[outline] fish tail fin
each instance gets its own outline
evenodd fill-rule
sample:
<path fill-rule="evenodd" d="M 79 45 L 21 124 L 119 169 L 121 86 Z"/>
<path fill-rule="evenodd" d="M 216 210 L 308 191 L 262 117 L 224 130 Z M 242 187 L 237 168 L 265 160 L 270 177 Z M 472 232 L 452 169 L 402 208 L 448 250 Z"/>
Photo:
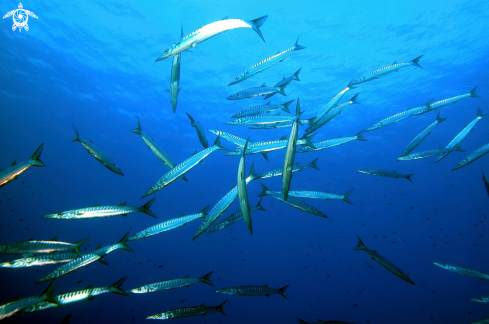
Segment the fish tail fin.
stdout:
<path fill-rule="evenodd" d="M 439 112 L 436 120 L 439 124 L 440 123 L 446 120 L 448 118 L 442 118 L 441 119 L 440 114 Z"/>
<path fill-rule="evenodd" d="M 292 79 L 297 81 L 301 81 L 299 77 L 299 75 L 301 71 L 302 67 L 300 68 L 293 74 Z"/>
<path fill-rule="evenodd" d="M 97 261 L 105 265 L 108 265 L 108 263 L 105 259 L 103 255 L 102 257 L 100 257 Z"/>
<path fill-rule="evenodd" d="M 354 249 L 355 250 L 365 250 L 366 247 L 365 246 L 363 242 L 359 236 L 357 236 L 358 242 L 357 248 L 356 246 Z"/>
<path fill-rule="evenodd" d="M 61 306 L 62 305 L 58 299 L 53 294 L 56 280 L 53 280 L 49 285 L 44 291 L 41 295 L 42 296 L 46 296 L 46 300 L 59 306 Z"/>
<path fill-rule="evenodd" d="M 132 248 L 127 245 L 128 235 L 129 237 L 129 233 L 128 231 L 118 243 L 120 246 L 120 248 L 131 252 L 134 252 Z"/>
<path fill-rule="evenodd" d="M 294 100 L 291 100 L 281 105 L 284 106 L 281 109 L 286 112 L 289 113 L 291 113 L 288 107 Z"/>
<path fill-rule="evenodd" d="M 483 114 L 481 109 L 479 108 L 477 117 L 480 119 L 483 119 L 489 117 L 489 115 L 485 115 Z"/>
<path fill-rule="evenodd" d="M 210 278 L 214 271 L 212 271 L 208 273 L 201 278 L 202 282 L 212 286 L 214 286 L 214 285 L 210 280 Z"/>
<path fill-rule="evenodd" d="M 282 94 L 283 96 L 287 96 L 287 95 L 284 90 L 285 86 L 279 86 L 281 87 L 277 87 L 279 88 L 278 93 Z"/>
<path fill-rule="evenodd" d="M 119 280 L 112 285 L 108 287 L 110 292 L 126 296 L 127 296 L 130 294 L 120 289 L 120 286 L 123 284 L 127 277 L 123 277 L 123 278 Z"/>
<path fill-rule="evenodd" d="M 477 86 L 471 90 L 469 94 L 470 94 L 471 97 L 481 97 L 475 92 L 477 88 Z"/>
<path fill-rule="evenodd" d="M 357 135 L 356 133 L 356 136 L 357 138 L 355 139 L 362 141 L 366 141 L 368 140 L 363 137 L 363 132 L 364 134 L 365 130 L 360 131 Z"/>
<path fill-rule="evenodd" d="M 421 68 L 423 67 L 419 65 L 419 61 L 422 57 L 424 55 L 421 55 L 411 61 L 412 64 L 420 68 Z"/>
<path fill-rule="evenodd" d="M 194 125 L 194 120 L 191 116 L 191 115 L 186 112 L 185 112 L 189 119 L 190 119 L 192 125 L 193 123 Z"/>
<path fill-rule="evenodd" d="M 42 143 L 36 150 L 32 155 L 30 159 L 31 160 L 31 164 L 32 166 L 43 167 L 45 166 L 41 160 L 39 159 L 44 143 Z"/>
<path fill-rule="evenodd" d="M 266 209 L 261 206 L 262 199 L 261 198 L 255 207 L 257 208 L 257 210 L 267 211 Z"/>
<path fill-rule="evenodd" d="M 150 209 L 150 208 L 153 203 L 155 199 L 156 198 L 153 198 L 142 206 L 140 207 L 140 211 L 154 218 L 158 218 L 157 217 Z"/>
<path fill-rule="evenodd" d="M 80 257 L 82 256 L 80 251 L 79 248 L 80 246 L 86 242 L 89 238 L 85 238 L 87 239 L 84 239 L 74 244 L 73 251 L 75 253 Z"/>
<path fill-rule="evenodd" d="M 255 172 L 254 166 L 254 162 L 252 162 L 249 173 L 249 177 L 253 180 L 254 180 L 258 179 L 262 177 L 262 174 L 256 173 Z"/>
<path fill-rule="evenodd" d="M 299 323 L 300 324 L 309 324 L 303 320 L 302 320 L 298 318 L 296 318 Z"/>
<path fill-rule="evenodd" d="M 220 150 L 224 150 L 228 151 L 230 150 L 222 146 L 221 145 L 220 136 L 218 136 L 215 141 L 213 145 L 213 146 L 217 146 L 218 148 L 216 149 Z"/>
<path fill-rule="evenodd" d="M 224 302 L 217 306 L 216 305 L 216 310 L 223 314 L 223 315 L 227 316 L 228 315 L 224 312 L 223 307 L 226 303 L 229 300 L 225 300 Z"/>
<path fill-rule="evenodd" d="M 280 293 L 279 294 L 285 298 L 289 300 L 289 299 L 284 293 L 287 289 L 290 286 L 288 285 L 285 286 L 279 289 Z"/>
<path fill-rule="evenodd" d="M 317 165 L 318 158 L 317 158 L 314 160 L 310 163 L 309 162 L 309 166 L 317 170 L 321 171 L 319 167 Z"/>
<path fill-rule="evenodd" d="M 76 138 L 71 141 L 72 142 L 79 141 L 79 134 L 73 123 L 74 122 L 71 122 L 76 134 Z"/>
<path fill-rule="evenodd" d="M 351 89 L 355 89 L 357 86 L 354 85 L 354 80 L 350 80 L 347 86 L 347 88 Z"/>
<path fill-rule="evenodd" d="M 406 177 L 406 179 L 410 181 L 410 182 L 414 182 L 411 180 L 411 176 L 413 176 L 413 174 L 407 174 Z"/>
<path fill-rule="evenodd" d="M 269 190 L 266 186 L 261 183 L 260 184 L 262 188 L 262 192 L 256 196 L 260 197 L 268 195 Z"/>
<path fill-rule="evenodd" d="M 208 210 L 210 206 L 211 205 L 207 205 L 207 206 L 203 208 L 200 212 L 200 213 L 204 214 L 200 217 L 202 218 L 206 218 Z"/>
<path fill-rule="evenodd" d="M 466 152 L 464 151 L 466 150 L 463 150 L 460 146 L 461 144 L 460 143 L 456 145 L 454 151 Z"/>
<path fill-rule="evenodd" d="M 316 149 L 316 148 L 312 142 L 310 140 L 317 134 L 315 133 L 309 136 L 305 138 L 304 137 L 304 141 L 303 145 L 305 145 L 312 148 L 312 149 Z"/>
<path fill-rule="evenodd" d="M 357 96 L 358 98 L 359 93 L 355 94 L 351 99 L 350 98 L 351 104 L 360 104 L 362 103 L 357 101 Z"/>
<path fill-rule="evenodd" d="M 352 192 L 354 189 L 351 190 L 344 194 L 342 200 L 350 204 L 352 204 L 352 203 L 349 199 L 348 197 Z"/>
<path fill-rule="evenodd" d="M 135 129 L 132 130 L 130 131 L 136 134 L 141 135 L 142 131 L 140 124 L 139 118 L 137 116 L 137 119 L 138 127 Z"/>
<path fill-rule="evenodd" d="M 264 42 L 266 42 L 259 27 L 261 27 L 268 17 L 267 15 L 266 15 L 250 21 L 249 22 L 251 26 Z"/>
<path fill-rule="evenodd" d="M 300 35 L 294 45 L 294 50 L 301 50 L 306 48 L 307 47 L 298 44 L 298 42 L 300 37 Z"/>

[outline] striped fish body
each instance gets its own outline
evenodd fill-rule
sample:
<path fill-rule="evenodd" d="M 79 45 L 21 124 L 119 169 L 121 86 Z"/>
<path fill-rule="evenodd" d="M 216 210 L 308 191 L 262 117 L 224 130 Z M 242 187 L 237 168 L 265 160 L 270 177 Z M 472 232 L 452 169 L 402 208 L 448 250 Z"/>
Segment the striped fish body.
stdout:
<path fill-rule="evenodd" d="M 439 109 L 458 102 L 464 99 L 471 97 L 479 97 L 479 95 L 475 92 L 477 88 L 476 86 L 473 90 L 468 93 L 449 98 L 439 101 L 435 102 L 431 104 L 433 110 Z"/>
<path fill-rule="evenodd" d="M 425 158 L 442 155 L 443 154 L 452 152 L 457 150 L 461 150 L 458 146 L 456 147 L 446 148 L 442 148 L 424 151 L 402 156 L 397 159 L 398 161 L 405 160 L 412 160 Z"/>
<path fill-rule="evenodd" d="M 311 167 L 316 169 L 319 170 L 319 169 L 316 165 L 317 159 L 314 160 L 314 161 L 308 164 L 305 164 L 297 163 L 293 165 L 292 172 L 301 171 L 306 168 Z M 263 173 L 260 177 L 261 179 L 266 178 L 282 175 L 283 171 L 283 168 L 278 168 L 265 173 Z"/>
<path fill-rule="evenodd" d="M 452 170 L 456 170 L 466 166 L 471 163 L 482 157 L 486 154 L 489 153 L 489 142 L 470 154 Z"/>
<path fill-rule="evenodd" d="M 92 253 L 88 253 L 90 254 L 85 254 L 59 267 L 55 270 L 42 278 L 35 283 L 38 283 L 56 279 L 80 268 L 100 259 L 102 255 Z"/>
<path fill-rule="evenodd" d="M 277 93 L 281 93 L 282 95 L 286 96 L 285 92 L 284 91 L 285 86 L 279 86 L 269 87 L 264 85 L 243 90 L 236 93 L 225 99 L 230 100 L 238 100 L 256 97 L 259 96 L 273 95 Z"/>
<path fill-rule="evenodd" d="M 485 303 L 489 303 L 489 297 L 480 297 L 482 298 L 471 299 L 471 301 Z"/>
<path fill-rule="evenodd" d="M 48 241 L 30 240 L 5 244 L 0 246 L 0 253 L 16 254 L 17 253 L 48 253 L 62 251 L 67 250 L 71 250 L 79 255 L 81 255 L 79 248 L 88 238 L 76 243 L 71 243 L 55 241 Z"/>
<path fill-rule="evenodd" d="M 284 294 L 284 291 L 289 287 L 286 286 L 280 289 L 271 288 L 266 285 L 263 286 L 240 286 L 221 289 L 216 290 L 216 292 L 225 294 L 229 295 L 248 296 L 267 296 L 274 294 L 278 294 L 288 299 Z"/>
<path fill-rule="evenodd" d="M 413 116 L 422 114 L 432 110 L 426 104 L 425 106 L 413 108 L 404 111 L 396 114 L 385 119 L 384 119 L 370 127 L 366 129 L 366 131 L 370 131 L 381 128 L 400 121 L 406 118 Z"/>
<path fill-rule="evenodd" d="M 249 144 L 245 154 L 254 154 L 268 152 L 272 151 L 286 148 L 289 140 L 275 140 L 273 141 L 254 142 Z M 309 140 L 313 137 L 311 136 L 307 138 L 303 138 L 296 140 L 296 145 L 309 145 L 309 147 L 314 146 Z M 230 156 L 234 156 L 241 155 L 243 150 L 242 147 L 238 147 L 232 152 L 227 153 L 224 155 Z"/>
<path fill-rule="evenodd" d="M 208 148 L 209 147 L 208 142 L 206 137 L 205 132 L 203 128 L 200 124 L 200 123 L 196 121 L 187 113 L 186 113 L 189 118 L 191 122 L 191 126 L 195 128 L 200 142 L 201 144 L 204 148 Z"/>
<path fill-rule="evenodd" d="M 179 86 L 180 78 L 180 68 L 181 56 L 180 54 L 173 56 L 173 61 L 171 70 L 170 85 L 170 89 L 169 91 L 171 99 L 172 109 L 175 114 L 176 110 L 176 109 L 178 101 L 178 95 L 180 90 Z"/>
<path fill-rule="evenodd" d="M 318 115 L 314 118 L 313 122 L 314 124 L 319 122 L 330 112 L 349 90 L 351 90 L 354 88 L 350 82 L 345 89 L 344 89 L 334 97 L 319 111 Z"/>
<path fill-rule="evenodd" d="M 16 179 L 17 177 L 31 166 L 44 167 L 44 165 L 39 158 L 44 144 L 43 142 L 36 150 L 29 160 L 16 164 L 15 162 L 9 167 L 5 169 L 0 171 L 0 187 L 3 186 L 9 182 Z"/>
<path fill-rule="evenodd" d="M 78 219 L 84 219 L 101 218 L 117 216 L 125 216 L 131 213 L 143 212 L 142 207 L 128 206 L 124 205 L 116 205 L 96 206 L 88 207 L 66 211 L 59 213 L 46 215 L 41 218 L 52 219 L 63 219 L 67 220 Z"/>
<path fill-rule="evenodd" d="M 446 270 L 448 270 L 456 273 L 462 275 L 477 278 L 483 280 L 489 280 L 489 274 L 488 274 L 474 270 L 462 267 L 445 264 L 437 263 L 435 262 L 434 264 Z"/>
<path fill-rule="evenodd" d="M 221 137 L 221 138 L 234 144 L 240 146 L 244 147 L 246 140 L 232 134 L 216 130 L 209 129 L 210 132 L 216 135 Z M 251 143 L 253 142 L 248 142 Z"/>
<path fill-rule="evenodd" d="M 301 114 L 300 109 L 300 99 L 298 98 L 296 102 L 296 111 L 295 120 L 291 128 L 291 132 L 287 144 L 285 156 L 284 161 L 282 179 L 282 192 L 285 200 L 287 200 L 291 182 L 292 176 L 292 170 L 295 158 L 296 152 L 298 133 L 298 122 Z"/>
<path fill-rule="evenodd" d="M 418 63 L 421 58 L 424 55 L 422 55 L 408 62 L 398 63 L 394 62 L 394 63 L 390 65 L 376 70 L 371 72 L 364 75 L 358 79 L 354 80 L 353 83 L 355 85 L 370 81 L 386 75 L 412 65 L 420 67 Z"/>
<path fill-rule="evenodd" d="M 129 290 L 126 292 L 135 293 L 147 293 L 175 289 L 189 286 L 195 284 L 199 283 L 204 282 L 203 278 L 195 278 L 185 277 L 183 278 L 175 279 L 163 281 L 143 286 Z"/>
<path fill-rule="evenodd" d="M 207 231 L 207 233 L 210 233 L 218 231 L 235 224 L 243 219 L 243 215 L 241 211 L 237 211 L 239 212 L 234 213 L 223 220 Z M 250 213 L 253 213 L 258 210 L 264 210 L 263 208 L 257 207 L 253 207 L 250 209 Z"/>
<path fill-rule="evenodd" d="M 434 129 L 438 124 L 446 120 L 446 118 L 441 118 L 439 114 L 437 118 L 433 123 L 428 126 L 411 141 L 401 155 L 402 156 L 408 155 L 411 152 L 425 139 Z"/>
<path fill-rule="evenodd" d="M 410 181 L 412 182 L 413 181 L 409 178 L 414 174 L 403 174 L 396 171 L 392 171 L 380 169 L 359 169 L 358 171 L 362 173 L 378 176 L 386 177 L 399 178 L 405 178 Z"/>
<path fill-rule="evenodd" d="M 489 318 L 485 318 L 487 319 L 484 319 L 470 323 L 473 324 L 489 324 Z"/>
<path fill-rule="evenodd" d="M 204 303 L 199 306 L 179 308 L 177 309 L 167 311 L 153 315 L 147 317 L 146 319 L 155 319 L 162 320 L 176 318 L 188 317 L 209 314 L 207 313 L 212 313 L 217 311 L 227 316 L 224 312 L 222 308 L 227 301 L 227 300 L 221 304 L 215 307 L 209 306 L 205 306 Z"/>
<path fill-rule="evenodd" d="M 294 101 L 292 100 L 280 105 L 274 104 L 270 104 L 270 102 L 264 105 L 260 105 L 249 108 L 238 113 L 233 115 L 232 118 L 240 118 L 257 115 L 277 110 L 279 109 L 284 111 L 290 114 L 290 109 L 289 111 L 288 106 Z"/>
<path fill-rule="evenodd" d="M 342 194 L 335 194 L 327 192 L 311 191 L 289 191 L 289 195 L 298 198 L 310 198 L 314 199 L 333 200 L 345 200 L 345 199 L 349 193 L 341 195 Z"/>
<path fill-rule="evenodd" d="M 0 263 L 0 267 L 5 268 L 20 268 L 36 266 L 40 266 L 52 264 L 64 263 L 69 262 L 79 257 L 76 253 L 51 253 L 46 255 L 32 256 L 26 257 L 8 262 Z"/>
<path fill-rule="evenodd" d="M 248 140 L 247 140 L 243 149 L 243 152 L 241 156 L 238 168 L 237 176 L 237 180 L 238 196 L 241 209 L 244 220 L 251 235 L 252 233 L 252 225 L 251 214 L 247 190 L 247 185 L 245 171 L 245 155 L 247 148 L 248 144 Z"/>
<path fill-rule="evenodd" d="M 245 117 L 229 121 L 224 123 L 225 124 L 237 126 L 241 126 L 260 125 L 264 124 L 266 125 L 294 121 L 296 116 L 290 116 L 274 115 L 272 116 L 255 116 Z"/>
<path fill-rule="evenodd" d="M 357 104 L 359 103 L 354 100 L 357 98 L 358 94 L 357 94 L 350 100 L 342 104 L 336 106 L 331 109 L 324 117 L 319 120 L 318 121 L 315 117 L 312 124 L 311 122 L 305 132 L 305 134 L 313 133 L 315 131 L 326 124 L 352 104 Z"/>
<path fill-rule="evenodd" d="M 334 139 L 318 142 L 314 143 L 315 148 L 307 147 L 309 146 L 304 146 L 295 153 L 304 153 L 321 150 L 330 148 L 336 146 L 342 145 L 344 144 L 355 140 L 366 141 L 366 140 L 363 136 L 362 137 L 363 131 L 358 134 L 354 136 L 348 137 L 342 137 Z"/>

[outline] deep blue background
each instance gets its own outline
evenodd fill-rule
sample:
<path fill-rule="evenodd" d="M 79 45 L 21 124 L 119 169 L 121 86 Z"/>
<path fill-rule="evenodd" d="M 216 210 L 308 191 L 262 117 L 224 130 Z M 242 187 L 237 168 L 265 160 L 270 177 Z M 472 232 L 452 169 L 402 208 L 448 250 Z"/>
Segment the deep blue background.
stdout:
<path fill-rule="evenodd" d="M 179 180 L 156 193 L 152 209 L 158 219 L 139 214 L 100 220 L 64 221 L 40 219 L 45 214 L 98 204 L 142 205 L 141 195 L 168 170 L 133 132 L 139 115 L 142 127 L 178 164 L 202 147 L 184 112 L 190 113 L 206 129 L 223 130 L 251 140 L 277 139 L 290 133 L 288 128 L 265 131 L 223 125 L 234 113 L 264 102 L 261 98 L 237 101 L 225 101 L 232 93 L 267 82 L 271 85 L 302 67 L 301 82 L 294 82 L 285 90 L 289 97 L 274 96 L 273 104 L 300 97 L 304 117 L 312 117 L 352 79 L 396 61 L 406 62 L 424 53 L 420 63 L 425 69 L 410 67 L 362 85 L 347 94 L 343 102 L 358 92 L 361 105 L 351 106 L 318 132 L 314 142 L 342 136 L 351 136 L 385 118 L 406 109 L 469 92 L 476 85 L 481 98 L 469 98 L 440 110 L 445 120 L 416 150 L 443 147 L 476 116 L 479 107 L 489 115 L 489 33 L 487 28 L 489 5 L 487 1 L 317 1 L 213 1 L 23 1 L 24 8 L 35 13 L 39 19 L 29 18 L 30 31 L 11 31 L 12 18 L 4 19 L 0 27 L 0 169 L 29 158 L 40 143 L 45 143 L 41 158 L 47 167 L 29 169 L 15 181 L 0 188 L 0 243 L 31 239 L 48 239 L 57 235 L 61 241 L 75 242 L 90 236 L 82 252 L 118 241 L 128 230 L 131 235 L 158 222 L 199 211 L 208 204 L 212 206 L 235 185 L 239 159 L 217 151 L 187 173 L 188 183 Z M 116 251 L 107 256 L 108 268 L 97 262 L 57 280 L 56 293 L 80 289 L 91 283 L 96 287 L 109 285 L 127 275 L 124 289 L 187 275 L 201 276 L 212 270 L 215 288 L 202 284 L 178 290 L 125 297 L 108 293 L 94 300 L 8 319 L 4 323 L 56 323 L 72 312 L 71 323 L 144 323 L 146 316 L 174 308 L 198 305 L 217 305 L 229 297 L 230 302 L 223 308 L 229 317 L 219 314 L 176 320 L 181 323 L 296 323 L 295 317 L 308 321 L 336 319 L 356 323 L 469 323 L 489 316 L 489 305 L 471 302 L 470 298 L 489 296 L 489 283 L 457 275 L 432 265 L 435 261 L 489 272 L 487 221 L 489 202 L 481 177 L 481 168 L 489 175 L 489 155 L 458 171 L 450 171 L 468 154 L 489 141 L 489 120 L 482 120 L 462 144 L 467 153 L 455 152 L 436 165 L 434 158 L 396 163 L 396 158 L 419 132 L 436 119 L 436 111 L 364 134 L 368 142 L 358 141 L 323 151 L 297 155 L 296 162 L 307 163 L 318 157 L 321 171 L 309 169 L 293 175 L 292 189 L 343 193 L 354 188 L 350 205 L 340 201 L 308 201 L 329 216 L 328 220 L 304 213 L 267 196 L 262 201 L 267 211 L 253 214 L 253 236 L 243 224 L 190 241 L 201 220 L 169 232 L 130 244 L 136 252 Z M 262 29 L 266 44 L 251 29 L 235 29 L 209 40 L 182 54 L 181 89 L 177 111 L 173 115 L 168 93 L 171 59 L 156 63 L 155 58 L 178 39 L 182 21 L 185 34 L 228 15 L 232 18 L 250 19 L 270 15 Z M 57 266 L 0 270 L 0 305 L 15 296 L 26 297 L 40 294 L 46 285 L 32 284 Z M 300 34 L 300 44 L 307 47 L 266 71 L 232 87 L 226 85 L 252 65 L 292 45 Z M 274 287 L 290 286 L 286 293 L 290 300 L 278 296 L 249 298 L 219 295 L 212 290 L 237 285 L 266 285 Z M 89 139 L 114 159 L 126 176 L 122 177 L 107 170 L 75 142 L 72 120 L 82 136 Z M 361 252 L 352 250 L 358 244 L 355 235 L 405 271 L 417 286 L 401 281 Z M 247 169 L 253 160 L 259 173 L 282 166 L 285 150 L 270 153 L 268 163 L 260 155 L 246 156 Z M 374 177 L 356 171 L 365 168 L 380 168 L 415 174 L 411 180 Z M 248 186 L 251 206 L 257 204 L 260 187 L 257 181 Z M 18 7 L 18 2 L 4 1 L 0 6 L 2 15 Z M 280 190 L 281 177 L 262 181 L 269 189 Z M 224 217 L 240 208 L 236 200 Z M 12 260 L 15 255 L 2 255 L 1 261 Z M 216 136 L 206 133 L 211 144 Z"/>

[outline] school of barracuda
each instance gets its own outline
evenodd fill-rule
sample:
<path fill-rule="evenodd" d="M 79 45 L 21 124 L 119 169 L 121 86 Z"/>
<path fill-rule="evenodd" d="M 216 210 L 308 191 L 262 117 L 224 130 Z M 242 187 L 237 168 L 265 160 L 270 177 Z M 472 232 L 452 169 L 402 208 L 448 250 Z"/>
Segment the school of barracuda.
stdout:
<path fill-rule="evenodd" d="M 185 174 L 200 163 L 213 152 L 220 150 L 231 151 L 224 155 L 240 157 L 236 185 L 209 210 L 209 206 L 194 214 L 182 216 L 155 224 L 130 236 L 127 232 L 118 243 L 96 249 L 90 253 L 81 254 L 79 248 L 87 239 L 75 243 L 61 242 L 54 238 L 47 240 L 31 240 L 0 244 L 0 253 L 12 253 L 23 254 L 22 258 L 0 264 L 1 268 L 19 268 L 64 263 L 35 283 L 51 281 L 48 287 L 39 295 L 14 300 L 0 307 L 0 320 L 12 316 L 65 305 L 84 300 L 90 300 L 99 295 L 110 292 L 125 296 L 179 288 L 199 283 L 215 286 L 210 280 L 213 270 L 202 277 L 183 277 L 144 285 L 124 291 L 120 288 L 125 277 L 110 286 L 94 288 L 90 285 L 84 289 L 54 295 L 55 280 L 95 261 L 106 263 L 105 256 L 115 250 L 122 249 L 133 252 L 126 242 L 139 240 L 177 228 L 198 219 L 204 219 L 192 239 L 196 239 L 205 232 L 212 233 L 237 223 L 243 219 L 251 235 L 253 230 L 252 213 L 259 210 L 264 211 L 261 199 L 253 209 L 248 202 L 247 185 L 254 180 L 282 176 L 282 191 L 272 191 L 261 182 L 262 192 L 259 196 L 271 196 L 295 208 L 320 217 L 327 218 L 325 214 L 307 203 L 304 199 L 338 199 L 351 204 L 349 197 L 353 190 L 340 194 L 310 190 L 303 191 L 291 190 L 291 180 L 295 172 L 308 168 L 319 170 L 317 159 L 307 164 L 295 163 L 295 155 L 325 149 L 357 140 L 366 141 L 364 134 L 411 117 L 437 110 L 465 99 L 477 97 L 476 88 L 466 93 L 435 102 L 431 100 L 423 106 L 409 109 L 384 119 L 353 136 L 313 143 L 312 139 L 317 131 L 353 104 L 360 104 L 357 93 L 343 103 L 339 103 L 350 91 L 360 89 L 362 83 L 368 82 L 408 67 L 420 67 L 421 55 L 410 61 L 391 64 L 345 83 L 346 87 L 325 104 L 316 116 L 303 120 L 299 97 L 297 98 L 294 115 L 283 115 L 275 111 L 291 112 L 289 108 L 294 100 L 276 104 L 269 102 L 235 113 L 226 124 L 238 126 L 248 126 L 253 129 L 291 128 L 289 137 L 258 142 L 221 131 L 209 129 L 210 133 L 217 135 L 213 145 L 209 146 L 205 130 L 190 114 L 186 113 L 204 149 L 193 154 L 178 165 L 142 129 L 138 117 L 137 128 L 130 131 L 141 137 L 150 149 L 169 170 L 144 193 L 142 198 L 155 193 L 178 179 L 187 180 Z M 172 111 L 176 113 L 179 92 L 181 56 L 183 52 L 212 37 L 226 31 L 238 28 L 252 28 L 264 42 L 260 27 L 269 17 L 265 16 L 253 20 L 231 19 L 227 18 L 208 24 L 184 37 L 182 25 L 180 39 L 157 58 L 156 62 L 173 57 L 170 80 L 170 92 Z M 410 142 L 397 160 L 408 160 L 438 156 L 436 163 L 447 157 L 451 152 L 462 151 L 461 144 L 480 120 L 489 117 L 479 109 L 476 118 L 451 140 L 446 147 L 420 152 L 411 153 L 444 119 L 439 116 Z M 141 206 L 113 205 L 78 208 L 43 216 L 47 219 L 72 220 L 119 216 L 140 212 L 156 217 L 150 209 L 155 197 Z M 300 67 L 296 72 L 271 86 L 264 85 L 239 91 L 229 96 L 227 100 L 239 100 L 260 96 L 266 99 L 278 94 L 286 95 L 284 89 L 294 81 L 299 81 Z M 297 39 L 293 46 L 256 63 L 228 84 L 234 85 L 276 65 L 296 51 L 305 49 Z M 252 163 L 246 177 L 246 155 L 260 153 L 268 161 L 267 152 L 285 149 L 283 167 L 260 174 L 256 173 Z M 220 305 L 212 306 L 199 305 L 164 311 L 158 314 L 148 315 L 147 319 L 167 319 L 200 315 L 217 312 L 224 314 L 225 299 Z M 27 161 L 13 164 L 0 172 L 0 186 L 4 186 L 32 166 L 45 167 L 41 159 L 42 143 Z M 267 296 L 277 293 L 288 299 L 284 293 L 288 286 L 280 288 L 253 285 L 216 289 L 217 293 L 241 296 Z M 122 172 L 109 156 L 91 142 L 81 137 L 73 123 L 76 139 L 90 154 L 111 171 L 122 176 Z M 358 236 L 358 246 L 353 250 L 363 250 L 374 260 L 401 279 L 413 285 L 413 281 L 400 268 L 377 252 L 366 247 Z M 489 281 L 489 275 L 475 270 L 434 262 L 437 266 L 463 275 Z M 360 173 L 393 178 L 404 178 L 410 181 L 413 174 L 405 174 L 393 170 L 373 169 L 358 169 Z M 489 153 L 489 142 L 465 157 L 453 170 L 464 167 Z M 215 224 L 237 197 L 241 210 Z M 221 138 L 236 146 L 233 151 L 221 145 Z M 489 296 L 471 299 L 476 302 L 489 302 Z M 484 185 L 489 197 L 489 183 L 482 171 Z M 347 323 L 339 321 L 319 321 L 313 323 Z M 488 318 L 474 323 L 488 323 Z M 303 126 L 307 128 L 299 136 Z M 299 323 L 308 323 L 297 318 Z M 69 317 L 62 323 L 68 323 Z"/>

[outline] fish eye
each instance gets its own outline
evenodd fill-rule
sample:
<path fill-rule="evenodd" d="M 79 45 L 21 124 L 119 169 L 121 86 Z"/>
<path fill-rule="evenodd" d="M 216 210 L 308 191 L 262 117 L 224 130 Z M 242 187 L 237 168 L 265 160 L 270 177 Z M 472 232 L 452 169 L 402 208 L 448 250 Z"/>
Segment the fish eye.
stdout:
<path fill-rule="evenodd" d="M 168 49 L 164 51 L 164 54 L 167 54 L 168 53 Z"/>

